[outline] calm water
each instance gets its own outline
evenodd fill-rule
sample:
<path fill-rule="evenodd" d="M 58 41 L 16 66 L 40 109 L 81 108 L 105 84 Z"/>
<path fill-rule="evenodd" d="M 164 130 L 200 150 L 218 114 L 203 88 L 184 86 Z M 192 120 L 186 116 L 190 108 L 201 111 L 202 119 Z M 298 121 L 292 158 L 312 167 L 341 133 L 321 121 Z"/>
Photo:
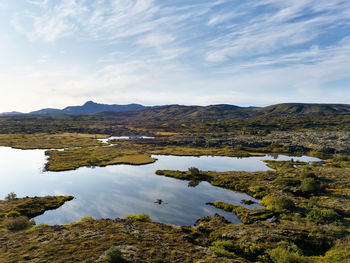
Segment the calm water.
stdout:
<path fill-rule="evenodd" d="M 140 166 L 120 165 L 109 166 L 100 168 L 81 168 L 75 171 L 59 172 L 43 172 L 43 168 L 46 161 L 43 150 L 22 150 L 0 147 L 0 165 L 1 169 L 0 178 L 0 196 L 2 200 L 10 192 L 15 192 L 18 197 L 29 196 L 62 195 L 71 195 L 76 198 L 57 209 L 46 213 L 34 219 L 37 223 L 58 224 L 63 224 L 76 221 L 86 216 L 92 216 L 96 218 L 110 218 L 123 217 L 131 214 L 146 213 L 150 215 L 153 221 L 169 223 L 180 225 L 191 225 L 200 217 L 211 215 L 218 213 L 224 216 L 233 223 L 240 223 L 234 215 L 204 204 L 218 200 L 226 201 L 238 205 L 242 199 L 254 199 L 247 195 L 219 188 L 204 182 L 195 187 L 187 187 L 189 182 L 155 175 L 156 169 L 171 169 L 186 170 L 190 167 L 197 167 L 202 170 L 225 171 L 233 170 L 240 171 L 259 171 L 270 170 L 261 160 L 275 158 L 270 156 L 245 158 L 219 157 L 204 156 L 200 157 L 153 156 L 159 160 L 152 164 Z M 295 157 L 279 156 L 278 160 L 288 160 L 292 158 L 309 162 L 319 160 L 311 157 Z M 164 203 L 160 205 L 153 202 L 157 199 L 162 199 Z M 257 204 L 248 207 L 258 207 Z"/>

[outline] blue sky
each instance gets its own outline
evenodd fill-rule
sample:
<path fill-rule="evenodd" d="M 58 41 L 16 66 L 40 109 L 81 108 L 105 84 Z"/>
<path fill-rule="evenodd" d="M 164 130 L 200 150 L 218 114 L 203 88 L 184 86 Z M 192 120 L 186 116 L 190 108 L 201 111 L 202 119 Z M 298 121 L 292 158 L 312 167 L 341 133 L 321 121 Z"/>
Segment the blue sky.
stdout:
<path fill-rule="evenodd" d="M 1 89 L 0 112 L 14 110 L 25 112 L 45 107 L 61 107 L 81 104 L 88 100 L 104 103 L 115 103 L 119 104 L 138 103 L 149 105 L 170 104 L 203 105 L 225 103 L 246 106 L 253 105 L 262 106 L 276 103 L 287 102 L 350 103 L 350 0 L 172 0 L 12 0 L 0 2 L 0 85 Z"/>

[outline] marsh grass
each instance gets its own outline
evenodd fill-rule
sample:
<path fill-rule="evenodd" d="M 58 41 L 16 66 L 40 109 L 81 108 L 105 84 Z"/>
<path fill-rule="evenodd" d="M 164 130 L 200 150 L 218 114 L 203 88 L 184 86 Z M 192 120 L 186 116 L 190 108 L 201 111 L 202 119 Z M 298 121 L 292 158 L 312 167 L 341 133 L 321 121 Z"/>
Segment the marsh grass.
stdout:
<path fill-rule="evenodd" d="M 103 146 L 104 144 L 96 139 L 101 138 L 105 138 L 109 136 L 105 135 L 91 134 L 69 133 L 50 134 L 42 133 L 36 133 L 32 134 L 0 134 L 0 146 L 9 146 L 13 148 L 22 149 L 59 149 L 71 147 Z"/>

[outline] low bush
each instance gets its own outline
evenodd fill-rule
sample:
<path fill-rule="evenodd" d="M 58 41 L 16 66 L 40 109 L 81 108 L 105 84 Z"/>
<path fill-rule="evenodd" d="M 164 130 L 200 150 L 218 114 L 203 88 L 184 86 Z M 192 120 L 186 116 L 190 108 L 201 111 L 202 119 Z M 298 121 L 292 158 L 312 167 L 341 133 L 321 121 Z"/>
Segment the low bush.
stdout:
<path fill-rule="evenodd" d="M 18 216 L 20 217 L 11 217 L 4 220 L 4 226 L 8 229 L 12 231 L 22 230 L 32 225 L 27 217 L 23 216 Z"/>
<path fill-rule="evenodd" d="M 310 177 L 306 177 L 308 178 L 303 179 L 301 183 L 299 188 L 302 192 L 307 193 L 316 193 L 321 189 L 321 185 L 319 181 L 317 179 Z"/>
<path fill-rule="evenodd" d="M 123 218 L 125 219 L 128 220 L 136 221 L 147 222 L 152 222 L 152 221 L 149 215 L 144 213 L 140 214 L 134 215 L 130 215 Z"/>
<path fill-rule="evenodd" d="M 331 209 L 323 209 L 315 207 L 314 209 L 313 207 L 307 215 L 307 219 L 317 224 L 325 224 L 334 222 L 338 220 L 339 220 L 340 217 L 338 213 Z"/>
<path fill-rule="evenodd" d="M 218 240 L 214 242 L 213 242 L 209 249 L 213 250 L 218 256 L 223 256 L 227 257 L 232 258 L 239 256 L 240 256 L 247 259 L 253 260 L 257 259 L 259 255 L 263 254 L 263 249 L 257 244 L 249 242 L 242 244 L 235 244 L 235 243 L 231 241 Z"/>
<path fill-rule="evenodd" d="M 107 262 L 112 263 L 119 263 L 126 262 L 124 258 L 123 257 L 122 252 L 116 246 L 112 246 L 112 247 L 108 249 L 105 253 L 106 258 Z"/>
<path fill-rule="evenodd" d="M 269 255 L 272 262 L 277 263 L 308 263 L 313 262 L 308 258 L 304 256 L 303 256 L 299 248 L 294 244 L 289 244 L 285 242 L 280 242 L 277 248 L 273 249 L 267 250 L 267 254 Z"/>
<path fill-rule="evenodd" d="M 223 241 L 220 240 L 213 242 L 211 246 L 209 247 L 216 255 L 225 257 L 234 258 L 238 256 L 233 252 L 234 248 L 232 242 L 228 241 Z"/>
<path fill-rule="evenodd" d="M 347 262 L 346 259 L 347 261 L 350 257 L 350 249 L 334 249 L 327 251 L 324 257 L 323 258 L 323 262 Z"/>
<path fill-rule="evenodd" d="M 289 198 L 285 196 L 278 197 L 270 196 L 268 195 L 263 198 L 261 202 L 268 210 L 271 210 L 278 213 L 291 212 L 294 210 L 295 210 L 295 205 L 292 199 Z"/>
<path fill-rule="evenodd" d="M 309 200 L 307 204 L 308 209 L 309 208 L 312 208 L 317 205 L 317 204 L 319 200 L 319 198 L 315 196 L 312 196 Z"/>
<path fill-rule="evenodd" d="M 199 169 L 194 167 L 191 167 L 187 170 L 192 174 L 190 175 L 195 177 L 200 175 L 200 173 Z"/>
<path fill-rule="evenodd" d="M 80 222 L 91 222 L 95 220 L 93 217 L 89 216 L 88 217 L 84 217 L 80 219 Z"/>

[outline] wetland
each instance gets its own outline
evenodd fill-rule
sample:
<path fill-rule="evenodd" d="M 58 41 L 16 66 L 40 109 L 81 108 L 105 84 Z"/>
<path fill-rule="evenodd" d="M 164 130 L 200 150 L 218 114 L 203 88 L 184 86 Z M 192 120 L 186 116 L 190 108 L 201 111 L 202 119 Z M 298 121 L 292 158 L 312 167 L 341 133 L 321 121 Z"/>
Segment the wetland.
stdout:
<path fill-rule="evenodd" d="M 292 157 L 283 155 L 275 156 L 248 157 L 244 158 L 216 156 L 206 156 L 194 157 L 188 156 L 152 155 L 156 162 L 146 165 L 139 166 L 123 165 L 115 165 L 104 167 L 83 167 L 73 171 L 52 172 L 43 170 L 46 160 L 44 150 L 26 150 L 12 149 L 8 147 L 0 147 L 0 165 L 4 175 L 7 179 L 2 179 L 3 183 L 0 187 L 0 194 L 4 197 L 10 190 L 20 196 L 70 195 L 76 197 L 57 210 L 47 212 L 34 220 L 38 223 L 55 224 L 65 224 L 77 221 L 84 217 L 91 216 L 95 218 L 121 218 L 131 214 L 147 213 L 154 221 L 179 225 L 193 225 L 198 218 L 219 213 L 235 224 L 240 221 L 232 214 L 226 213 L 205 204 L 219 200 L 241 205 L 241 200 L 252 199 L 257 203 L 258 201 L 245 194 L 236 192 L 213 186 L 206 182 L 199 183 L 196 187 L 192 187 L 185 181 L 157 176 L 155 172 L 163 169 L 186 170 L 190 167 L 196 167 L 204 171 L 264 171 L 271 170 L 262 160 L 283 160 L 298 159 L 306 162 L 319 161 L 318 158 L 304 156 L 298 157 Z M 160 199 L 164 202 L 160 205 L 154 203 L 155 199 Z M 246 207 L 254 208 L 258 204 L 254 204 Z"/>
<path fill-rule="evenodd" d="M 0 201 L 0 262 L 109 262 L 108 255 L 113 252 L 121 256 L 123 262 L 261 262 L 265 263 L 296 262 L 346 262 L 350 257 L 350 169 L 348 116 L 307 116 L 284 118 L 180 122 L 148 121 L 135 121 L 107 113 L 98 115 L 9 117 L 0 118 L 0 158 L 1 176 L 0 193 L 6 200 Z"/>

